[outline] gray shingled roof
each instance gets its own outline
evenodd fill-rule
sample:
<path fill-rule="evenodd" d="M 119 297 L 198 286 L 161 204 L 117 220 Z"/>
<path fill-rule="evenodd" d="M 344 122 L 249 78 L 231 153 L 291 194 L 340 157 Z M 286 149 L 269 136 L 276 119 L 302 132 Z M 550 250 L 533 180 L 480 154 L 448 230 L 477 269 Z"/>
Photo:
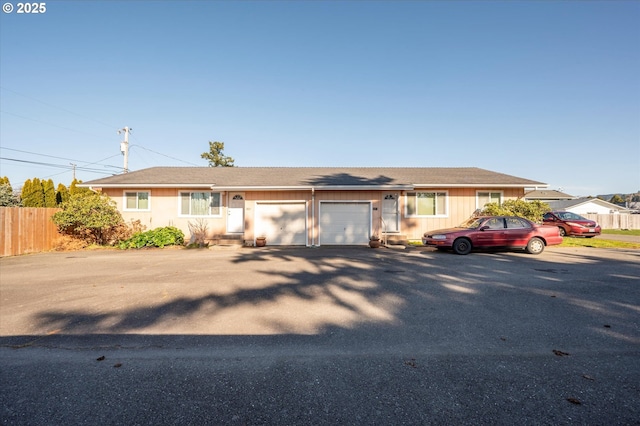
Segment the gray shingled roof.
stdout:
<path fill-rule="evenodd" d="M 532 187 L 547 186 L 544 183 L 477 168 L 396 168 L 356 167 L 342 168 L 320 167 L 154 167 L 85 182 L 81 186 L 102 187 L 186 187 L 190 186 L 207 187 L 211 186 L 264 189 L 271 188 L 314 187 L 337 187 L 354 186 L 359 187 L 424 186 L 440 187 L 451 186 L 493 186 Z"/>
<path fill-rule="evenodd" d="M 564 210 L 584 204 L 591 202 L 609 208 L 613 210 L 626 210 L 626 208 L 615 204 L 610 203 L 604 200 L 598 198 L 585 197 L 569 200 L 551 201 L 547 203 L 552 210 Z"/>

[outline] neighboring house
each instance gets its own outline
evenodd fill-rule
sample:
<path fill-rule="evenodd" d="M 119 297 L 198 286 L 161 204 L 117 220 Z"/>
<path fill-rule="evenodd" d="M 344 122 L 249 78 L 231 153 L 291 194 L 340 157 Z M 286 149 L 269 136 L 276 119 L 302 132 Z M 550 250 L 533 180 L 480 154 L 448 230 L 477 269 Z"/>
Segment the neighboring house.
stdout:
<path fill-rule="evenodd" d="M 578 198 L 572 200 L 554 201 L 548 203 L 552 210 L 556 210 L 567 211 L 582 215 L 587 214 L 607 214 L 628 213 L 630 210 L 597 198 Z"/>
<path fill-rule="evenodd" d="M 235 235 L 247 244 L 253 244 L 258 236 L 266 236 L 268 245 L 366 245 L 372 234 L 418 240 L 426 230 L 456 226 L 487 203 L 522 198 L 526 188 L 545 187 L 543 183 L 477 168 L 325 168 L 303 167 L 155 167 L 86 182 L 80 185 L 100 191 L 113 199 L 126 221 L 139 220 L 149 229 L 170 225 L 182 229 L 189 239 L 189 225 L 205 221 L 209 232 L 209 240 L 221 235 Z"/>
<path fill-rule="evenodd" d="M 541 201 L 547 203 L 554 201 L 575 199 L 577 197 L 555 190 L 541 189 L 537 189 L 526 193 L 523 198 L 526 201 L 532 201 L 536 200 Z"/>

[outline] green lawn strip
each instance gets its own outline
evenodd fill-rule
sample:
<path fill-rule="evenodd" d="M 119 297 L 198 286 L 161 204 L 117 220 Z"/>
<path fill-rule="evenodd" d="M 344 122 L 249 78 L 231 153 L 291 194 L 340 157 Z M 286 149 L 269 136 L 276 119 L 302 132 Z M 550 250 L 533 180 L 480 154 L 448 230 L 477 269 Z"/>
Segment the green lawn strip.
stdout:
<path fill-rule="evenodd" d="M 582 247 L 605 248 L 639 249 L 640 249 L 640 243 L 626 242 L 602 239 L 603 237 L 597 239 L 593 238 L 577 238 L 565 237 L 560 247 Z"/>
<path fill-rule="evenodd" d="M 640 229 L 627 230 L 623 230 L 605 229 L 606 230 L 602 230 L 602 234 L 626 235 L 636 236 L 640 236 Z"/>

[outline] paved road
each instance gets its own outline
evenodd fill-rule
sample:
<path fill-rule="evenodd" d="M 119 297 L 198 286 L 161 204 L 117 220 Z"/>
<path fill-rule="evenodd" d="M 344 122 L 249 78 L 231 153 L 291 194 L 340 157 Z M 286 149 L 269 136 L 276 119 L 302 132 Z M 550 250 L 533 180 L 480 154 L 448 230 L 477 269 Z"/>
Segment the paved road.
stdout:
<path fill-rule="evenodd" d="M 622 241 L 625 242 L 640 243 L 640 236 L 628 235 L 606 234 L 602 234 L 594 238 L 606 240 Z"/>
<path fill-rule="evenodd" d="M 464 257 L 425 249 L 400 250 L 359 248 L 281 249 L 274 248 L 227 251 L 199 250 L 106 251 L 43 254 L 0 259 L 0 417 L 3 425 L 87 424 L 481 424 L 638 424 L 640 413 L 640 251 L 581 248 L 549 248 L 540 257 L 517 253 L 476 253 Z"/>

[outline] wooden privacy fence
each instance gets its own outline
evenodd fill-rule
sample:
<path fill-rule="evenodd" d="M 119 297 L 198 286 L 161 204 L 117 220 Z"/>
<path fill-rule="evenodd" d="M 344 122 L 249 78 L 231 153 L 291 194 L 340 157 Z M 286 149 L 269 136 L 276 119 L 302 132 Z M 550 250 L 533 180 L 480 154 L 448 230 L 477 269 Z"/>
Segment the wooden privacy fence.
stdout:
<path fill-rule="evenodd" d="M 583 216 L 591 220 L 596 220 L 602 229 L 640 229 L 640 215 L 636 214 L 583 214 Z"/>
<path fill-rule="evenodd" d="M 53 249 L 56 240 L 62 235 L 58 233 L 56 225 L 51 221 L 51 216 L 60 209 L 54 208 L 0 207 L 0 237 L 2 246 L 0 248 L 0 256 L 7 256 L 46 251 Z"/>

